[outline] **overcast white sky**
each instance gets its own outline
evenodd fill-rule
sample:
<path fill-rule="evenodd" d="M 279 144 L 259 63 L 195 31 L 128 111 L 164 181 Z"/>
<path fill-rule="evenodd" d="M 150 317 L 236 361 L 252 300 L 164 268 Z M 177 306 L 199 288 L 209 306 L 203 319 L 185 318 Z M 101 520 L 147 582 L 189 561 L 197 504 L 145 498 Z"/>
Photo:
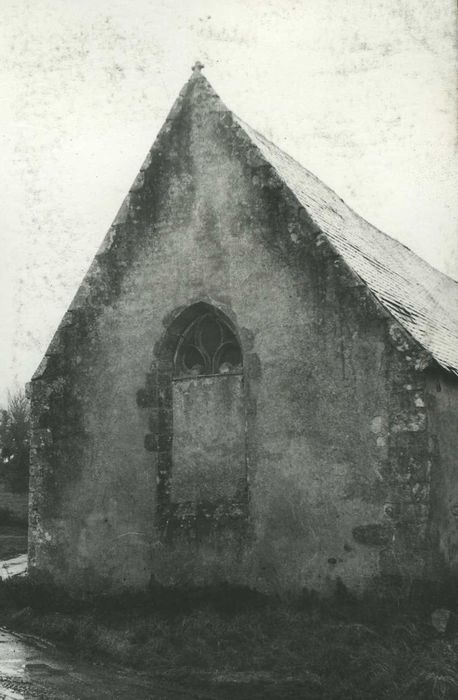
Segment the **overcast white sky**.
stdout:
<path fill-rule="evenodd" d="M 417 252 L 441 270 L 458 279 L 458 194 L 456 134 L 456 10 L 453 0 L 115 0 L 2 0 L 0 9 L 1 267 L 0 296 L 0 402 L 8 389 L 28 381 L 169 110 L 197 58 L 205 63 L 205 75 L 231 109 L 318 175 L 364 217 Z"/>

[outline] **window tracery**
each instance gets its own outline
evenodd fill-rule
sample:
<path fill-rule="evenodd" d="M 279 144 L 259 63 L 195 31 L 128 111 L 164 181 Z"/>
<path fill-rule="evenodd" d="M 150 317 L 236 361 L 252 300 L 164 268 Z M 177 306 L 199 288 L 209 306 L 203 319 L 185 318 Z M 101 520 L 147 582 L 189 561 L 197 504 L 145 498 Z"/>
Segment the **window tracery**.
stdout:
<path fill-rule="evenodd" d="M 242 356 L 239 343 L 234 333 L 222 319 L 213 314 L 209 313 L 201 315 L 189 325 L 181 338 L 176 351 L 174 361 L 174 377 L 215 375 L 242 372 Z"/>

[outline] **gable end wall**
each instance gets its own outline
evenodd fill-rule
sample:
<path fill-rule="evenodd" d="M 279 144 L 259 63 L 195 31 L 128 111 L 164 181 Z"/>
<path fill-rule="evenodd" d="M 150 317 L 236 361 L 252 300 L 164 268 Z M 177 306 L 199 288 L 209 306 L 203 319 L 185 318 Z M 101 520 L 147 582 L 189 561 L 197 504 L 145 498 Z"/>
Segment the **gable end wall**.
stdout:
<path fill-rule="evenodd" d="M 198 82 L 186 92 L 116 223 L 110 245 L 102 249 L 93 268 L 92 281 L 67 314 L 42 369 L 32 383 L 33 438 L 30 511 L 30 567 L 80 591 L 143 588 L 153 579 L 168 584 L 231 582 L 274 591 L 311 588 L 330 593 L 338 579 L 355 591 L 371 585 L 381 575 L 419 577 L 431 574 L 433 561 L 429 503 L 430 463 L 422 353 L 340 261 L 269 167 L 247 148 L 229 112 Z M 157 517 L 159 442 L 150 437 L 157 428 L 157 411 L 165 391 L 155 357 L 171 321 L 188 305 L 202 301 L 222 311 L 238 330 L 243 351 L 247 417 L 249 509 L 243 530 L 219 527 L 217 517 L 205 533 L 184 532 L 170 541 L 165 541 Z M 148 402 L 137 398 L 152 388 Z"/>

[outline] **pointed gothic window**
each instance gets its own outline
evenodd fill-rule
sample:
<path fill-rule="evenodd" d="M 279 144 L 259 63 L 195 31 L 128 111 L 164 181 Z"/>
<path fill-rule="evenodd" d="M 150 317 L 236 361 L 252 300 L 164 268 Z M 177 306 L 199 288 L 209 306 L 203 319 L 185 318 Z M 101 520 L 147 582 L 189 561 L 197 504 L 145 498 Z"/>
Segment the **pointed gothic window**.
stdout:
<path fill-rule="evenodd" d="M 174 377 L 186 377 L 238 373 L 242 372 L 242 356 L 239 343 L 234 333 L 222 319 L 211 313 L 207 313 L 200 316 L 191 323 L 185 331 L 178 344 L 174 360 Z"/>

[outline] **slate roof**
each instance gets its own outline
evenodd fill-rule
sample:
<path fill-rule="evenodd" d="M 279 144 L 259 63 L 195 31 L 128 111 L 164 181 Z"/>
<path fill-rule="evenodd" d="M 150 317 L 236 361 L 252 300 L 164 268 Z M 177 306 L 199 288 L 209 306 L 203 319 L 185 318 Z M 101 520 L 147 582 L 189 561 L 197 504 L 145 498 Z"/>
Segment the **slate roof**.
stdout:
<path fill-rule="evenodd" d="M 272 166 L 329 241 L 335 250 L 368 287 L 383 306 L 442 367 L 458 375 L 458 282 L 437 270 L 405 246 L 368 223 L 348 206 L 326 185 L 292 158 L 234 115 L 235 119 L 264 157 Z"/>

